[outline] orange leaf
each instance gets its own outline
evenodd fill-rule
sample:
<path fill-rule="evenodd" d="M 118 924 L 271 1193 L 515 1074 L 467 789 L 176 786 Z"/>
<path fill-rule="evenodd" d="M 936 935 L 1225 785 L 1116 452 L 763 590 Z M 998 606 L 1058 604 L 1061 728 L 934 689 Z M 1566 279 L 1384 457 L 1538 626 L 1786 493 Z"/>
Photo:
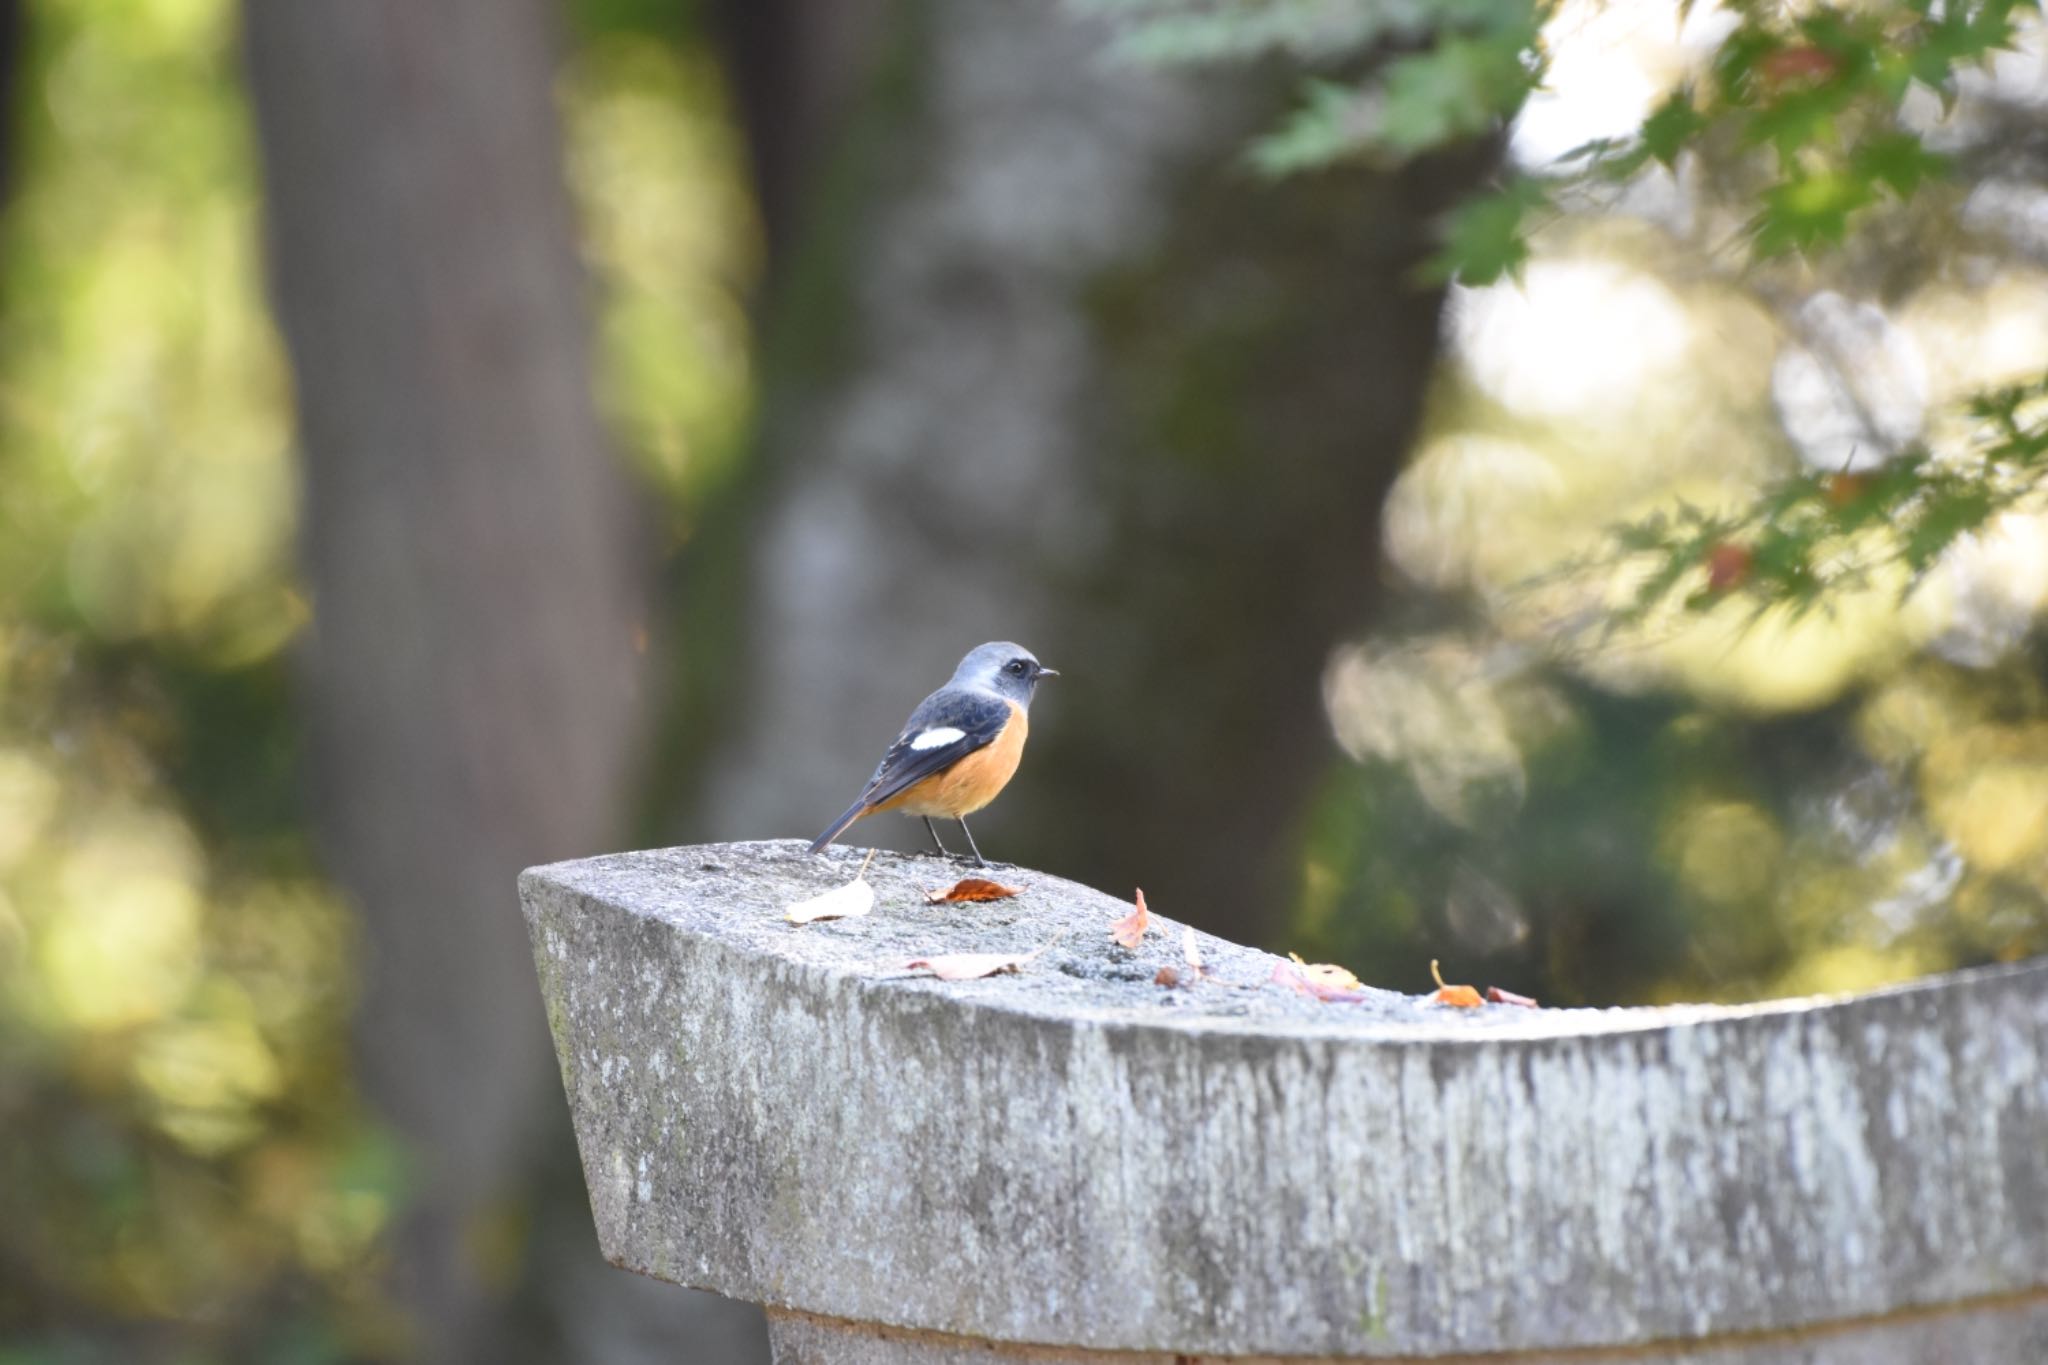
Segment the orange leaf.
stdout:
<path fill-rule="evenodd" d="M 1869 484 L 1869 475 L 1844 471 L 1829 474 L 1822 483 L 1826 499 L 1831 506 L 1841 507 L 1852 503 L 1862 496 Z"/>
<path fill-rule="evenodd" d="M 1738 587 L 1749 577 L 1752 563 L 1752 552 L 1744 545 L 1728 542 L 1719 542 L 1709 550 L 1705 560 L 1708 572 L 1708 590 L 1715 593 L 1725 592 Z"/>
<path fill-rule="evenodd" d="M 1833 76 L 1840 68 L 1840 62 L 1832 53 L 1810 45 L 1794 45 L 1767 54 L 1757 63 L 1757 70 L 1765 85 L 1774 89 L 1792 84 L 1817 84 Z"/>
<path fill-rule="evenodd" d="M 1111 937 L 1121 946 L 1130 950 L 1137 949 L 1149 926 L 1149 914 L 1141 888 L 1136 893 L 1135 906 L 1131 913 L 1115 923 L 1110 930 Z"/>
<path fill-rule="evenodd" d="M 1004 972 L 1013 972 L 1036 956 L 1037 952 L 1025 954 L 957 953 L 908 960 L 902 965 L 905 971 L 928 971 L 940 979 L 951 981 L 973 980 Z"/>
<path fill-rule="evenodd" d="M 1536 999 L 1496 987 L 1489 986 L 1485 993 L 1486 1000 L 1490 1003 L 1504 1004 L 1530 1008 L 1540 1008 Z"/>
<path fill-rule="evenodd" d="M 1431 998 L 1437 1003 L 1462 1008 L 1473 1008 L 1481 1006 L 1484 1002 L 1478 991 L 1469 985 L 1445 985 L 1436 959 L 1431 962 L 1432 974 L 1439 988 Z"/>
<path fill-rule="evenodd" d="M 927 904 L 961 902 L 983 902 L 1009 898 L 1020 894 L 1021 888 L 1004 885 L 988 879 L 971 877 L 958 880 L 949 888 L 927 891 L 925 897 Z"/>

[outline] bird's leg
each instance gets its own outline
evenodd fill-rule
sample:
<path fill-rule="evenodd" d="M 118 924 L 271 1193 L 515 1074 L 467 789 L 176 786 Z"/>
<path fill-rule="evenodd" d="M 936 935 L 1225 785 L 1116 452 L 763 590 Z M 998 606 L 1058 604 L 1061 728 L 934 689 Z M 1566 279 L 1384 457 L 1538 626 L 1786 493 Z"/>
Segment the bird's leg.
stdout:
<path fill-rule="evenodd" d="M 981 855 L 964 818 L 959 818 L 958 822 L 961 827 L 963 833 L 966 837 L 977 863 L 986 869 L 989 865 L 985 858 Z"/>
<path fill-rule="evenodd" d="M 942 855 L 949 858 L 953 856 L 945 847 L 939 837 L 930 817 L 926 815 L 924 822 L 935 844 Z"/>

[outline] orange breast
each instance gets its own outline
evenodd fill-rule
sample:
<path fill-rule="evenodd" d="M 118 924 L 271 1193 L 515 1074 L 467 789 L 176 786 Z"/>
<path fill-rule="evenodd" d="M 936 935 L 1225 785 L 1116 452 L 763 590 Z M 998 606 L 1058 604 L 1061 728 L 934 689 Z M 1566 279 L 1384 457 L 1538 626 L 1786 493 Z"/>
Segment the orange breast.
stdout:
<path fill-rule="evenodd" d="M 993 742 L 959 760 L 949 768 L 918 783 L 874 810 L 899 810 L 912 815 L 956 819 L 984 808 L 999 794 L 1018 768 L 1028 730 L 1026 711 L 1015 702 L 1010 702 L 1011 718 Z"/>

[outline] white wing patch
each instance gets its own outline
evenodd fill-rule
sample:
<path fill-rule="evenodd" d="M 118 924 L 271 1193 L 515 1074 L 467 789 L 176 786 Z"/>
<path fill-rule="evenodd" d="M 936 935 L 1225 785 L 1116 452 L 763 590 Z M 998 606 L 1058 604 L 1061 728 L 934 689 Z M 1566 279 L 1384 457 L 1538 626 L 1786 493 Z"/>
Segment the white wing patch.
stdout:
<path fill-rule="evenodd" d="M 952 727 L 937 727 L 920 733 L 911 740 L 910 747 L 917 751 L 925 751 L 953 743 L 965 737 L 965 731 Z"/>

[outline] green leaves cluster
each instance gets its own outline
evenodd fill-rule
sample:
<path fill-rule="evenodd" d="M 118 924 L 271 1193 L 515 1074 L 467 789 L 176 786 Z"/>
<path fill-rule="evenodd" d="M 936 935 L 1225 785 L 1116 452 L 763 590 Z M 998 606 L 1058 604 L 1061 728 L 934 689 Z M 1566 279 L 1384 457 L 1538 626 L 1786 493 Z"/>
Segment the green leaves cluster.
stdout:
<path fill-rule="evenodd" d="M 1483 285 L 1513 272 L 1527 255 L 1522 243 L 1459 231 L 1463 220 L 1483 213 L 1499 220 L 1513 213 L 1517 233 L 1529 221 L 1526 205 L 1550 200 L 1576 187 L 1627 182 L 1652 166 L 1674 171 L 1688 152 L 1709 159 L 1720 168 L 1729 190 L 1757 203 L 1743 233 L 1747 261 L 1842 246 L 1859 214 L 1888 201 L 1901 202 L 1951 170 L 1947 158 L 1929 149 L 1908 121 L 1907 100 L 1916 89 L 1931 93 L 1945 111 L 1953 106 L 1961 76 L 2012 45 L 2017 15 L 2038 10 L 2038 0 L 1964 0 L 1938 7 L 1933 0 L 1903 0 L 1891 5 L 1803 9 L 1755 0 L 1740 0 L 1737 22 L 1718 46 L 1701 78 L 1668 94 L 1629 137 L 1596 140 L 1576 149 L 1555 166 L 1513 175 L 1494 196 L 1501 206 L 1468 205 L 1453 216 L 1442 253 L 1430 264 L 1432 277 Z"/>
<path fill-rule="evenodd" d="M 1585 175 L 1618 183 L 1653 163 L 1672 169 L 1687 152 L 1716 160 L 1731 184 L 1755 197 L 1735 269 L 1751 273 L 1774 258 L 1795 254 L 1818 267 L 1849 245 L 1860 218 L 1886 202 L 1900 203 L 1955 171 L 1949 159 L 1929 149 L 1908 121 L 1907 101 L 1916 89 L 1933 94 L 1944 112 L 1953 108 L 1963 73 L 2011 46 L 2019 15 L 2038 11 L 2036 0 L 1911 0 L 1853 9 L 1826 7 L 1798 13 L 1749 0 L 1698 85 L 1676 90 L 1647 118 L 1633 140 L 1584 148 L 1575 159 Z M 1916 445 L 1867 473 L 1801 473 L 1776 482 L 1739 514 L 1713 517 L 1693 510 L 1627 527 L 1617 539 L 1622 550 L 1650 556 L 1653 566 L 1622 619 L 1633 619 L 1663 605 L 1685 585 L 1684 605 L 1700 610 L 1737 594 L 1760 611 L 1779 606 L 1797 616 L 1827 601 L 1830 590 L 1858 585 L 1889 569 L 1903 568 L 1902 592 L 1911 593 L 1948 549 L 2002 512 L 2035 497 L 2048 477 L 2042 458 L 2048 439 L 2044 378 L 1979 394 L 1967 403 L 1970 429 L 1941 453 Z"/>
<path fill-rule="evenodd" d="M 1633 137 L 1588 143 L 1566 160 L 1571 175 L 1614 182 L 1627 180 L 1654 163 L 1673 170 L 1686 152 L 1699 152 L 1729 164 L 1747 161 L 1749 191 L 1761 204 L 1748 226 L 1750 254 L 1757 259 L 1841 245 L 1856 214 L 1887 199 L 1902 200 L 1949 170 L 1946 158 L 1928 149 L 1907 120 L 1907 99 L 1917 88 L 1933 94 L 1945 111 L 1954 105 L 1960 76 L 2012 45 L 2017 14 L 2037 10 L 2036 0 L 1964 0 L 1938 6 L 1931 0 L 1905 0 L 1889 5 L 1798 10 L 1748 0 L 1737 6 L 1738 22 L 1718 46 L 1702 79 L 1674 91 L 1647 116 Z"/>
<path fill-rule="evenodd" d="M 1760 611 L 1779 606 L 1797 616 L 1825 603 L 1831 591 L 1896 579 L 1903 598 L 1918 587 L 1950 548 L 1987 525 L 1999 513 L 2037 498 L 2048 470 L 2048 377 L 1979 394 L 1966 405 L 1972 431 L 1967 453 L 1946 459 L 1921 446 L 1868 471 L 1799 474 L 1776 483 L 1747 508 L 1716 515 L 1691 506 L 1613 528 L 1603 569 L 1633 562 L 1648 567 L 1625 605 L 1609 619 L 1609 626 L 1635 623 L 1674 603 L 1698 611 L 1739 595 Z"/>
<path fill-rule="evenodd" d="M 1496 130 L 1517 111 L 1541 78 L 1542 64 L 1538 33 L 1547 5 L 1530 0 L 1079 0 L 1078 6 L 1110 20 L 1115 32 L 1111 50 L 1124 59 L 1151 66 L 1187 67 L 1279 59 L 1304 67 L 1300 100 L 1280 126 L 1255 140 L 1248 153 L 1253 166 L 1274 177 L 1303 173 L 1354 161 L 1395 163 Z"/>
<path fill-rule="evenodd" d="M 1698 167 L 1691 192 L 1741 229 L 1701 248 L 1709 266 L 1747 289 L 1777 269 L 1767 306 L 1781 308 L 1848 252 L 1869 220 L 1962 173 L 1922 138 L 1934 111 L 1951 112 L 1969 74 L 2009 47 L 2041 0 L 1880 0 L 1876 4 L 1727 0 L 1725 32 L 1691 80 L 1666 95 L 1628 135 L 1589 142 L 1549 166 L 1505 167 L 1493 187 L 1448 212 L 1423 279 L 1483 286 L 1519 272 L 1537 226 L 1650 174 Z M 1115 52 L 1129 60 L 1167 67 L 1262 61 L 1292 64 L 1302 84 L 1296 108 L 1248 149 L 1251 163 L 1272 176 L 1328 172 L 1347 164 L 1390 164 L 1504 131 L 1548 73 L 1545 30 L 1557 0 L 1077 0 L 1112 24 Z M 1619 531 L 1612 549 L 1654 562 L 1624 620 L 1676 599 L 1700 609 L 1739 593 L 1761 607 L 1811 608 L 1832 588 L 1896 562 L 1916 585 L 1947 548 L 2041 486 L 2042 381 L 1979 396 L 1972 433 L 1954 450 L 1907 449 L 1872 473 L 1800 473 L 1764 490 L 1753 507 L 1723 515 L 1688 508 Z M 1691 16 L 1694 0 L 1680 0 L 1674 23 Z"/>
<path fill-rule="evenodd" d="M 1760 205 L 1748 225 L 1749 252 L 1757 259 L 1839 245 L 1857 214 L 1883 201 L 1904 199 L 1948 167 L 1901 118 L 1916 87 L 1951 105 L 1961 74 L 2011 46 L 2018 16 L 2038 10 L 2038 0 L 1901 0 L 1879 5 L 1792 6 L 1773 0 L 1734 0 L 1735 22 L 1698 80 L 1670 94 L 1630 136 L 1590 142 L 1554 166 L 1509 174 L 1494 193 L 1452 212 L 1428 278 L 1484 285 L 1514 272 L 1527 257 L 1526 237 L 1542 211 L 1572 186 L 1624 182 L 1654 164 L 1673 169 L 1688 151 L 1725 161 L 1753 158 L 1746 190 Z M 1270 176 L 1304 174 L 1351 163 L 1395 163 L 1503 130 L 1544 78 L 1547 65 L 1542 26 L 1556 8 L 1552 0 L 1075 0 L 1112 24 L 1114 55 L 1145 65 L 1175 67 L 1278 61 L 1300 68 L 1301 94 L 1293 111 L 1249 147 L 1250 162 Z"/>

